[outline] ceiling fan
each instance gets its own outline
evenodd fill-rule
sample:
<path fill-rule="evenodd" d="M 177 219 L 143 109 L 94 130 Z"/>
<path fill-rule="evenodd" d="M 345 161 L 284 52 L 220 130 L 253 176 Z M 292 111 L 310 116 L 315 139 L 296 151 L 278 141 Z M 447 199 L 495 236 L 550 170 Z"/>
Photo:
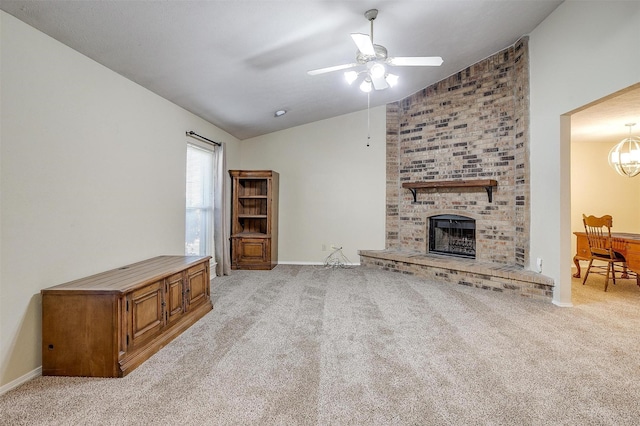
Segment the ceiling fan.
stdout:
<path fill-rule="evenodd" d="M 363 92 L 369 92 L 373 89 L 382 90 L 397 84 L 398 76 L 387 72 L 387 66 L 440 66 L 443 62 L 442 57 L 389 57 L 387 50 L 384 46 L 373 43 L 373 22 L 378 14 L 378 9 L 370 9 L 363 14 L 370 22 L 370 35 L 352 32 L 351 36 L 357 47 L 356 62 L 307 71 L 308 75 L 318 75 L 335 71 L 348 69 L 364 65 L 366 69 L 359 71 L 345 71 L 345 77 L 350 85 L 364 75 L 360 88 Z"/>

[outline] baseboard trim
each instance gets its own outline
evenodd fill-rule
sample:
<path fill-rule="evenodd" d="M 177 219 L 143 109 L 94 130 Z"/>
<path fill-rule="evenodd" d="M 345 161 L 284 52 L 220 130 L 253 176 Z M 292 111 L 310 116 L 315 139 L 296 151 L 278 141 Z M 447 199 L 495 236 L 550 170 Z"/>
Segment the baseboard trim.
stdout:
<path fill-rule="evenodd" d="M 278 264 L 289 265 L 302 265 L 319 266 L 323 266 L 326 264 L 323 262 L 316 262 L 294 261 L 278 261 Z M 345 265 L 350 266 L 360 266 L 360 263 L 345 263 Z"/>
<path fill-rule="evenodd" d="M 38 377 L 42 375 L 42 368 L 41 366 L 24 375 L 0 387 L 0 396 L 10 391 L 24 383 L 25 383 L 34 378 Z"/>
<path fill-rule="evenodd" d="M 552 299 L 552 304 L 553 304 L 559 307 L 573 307 L 574 305 L 570 302 L 557 302 L 553 300 Z"/>

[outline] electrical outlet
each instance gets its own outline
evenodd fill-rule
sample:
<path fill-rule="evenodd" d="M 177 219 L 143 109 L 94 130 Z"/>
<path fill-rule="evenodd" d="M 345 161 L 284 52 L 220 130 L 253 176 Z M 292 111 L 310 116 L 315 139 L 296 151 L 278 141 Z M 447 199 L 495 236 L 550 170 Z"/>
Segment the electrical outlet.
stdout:
<path fill-rule="evenodd" d="M 537 258 L 536 264 L 537 266 L 537 271 L 538 273 L 542 273 L 542 265 L 543 261 L 542 258 Z"/>

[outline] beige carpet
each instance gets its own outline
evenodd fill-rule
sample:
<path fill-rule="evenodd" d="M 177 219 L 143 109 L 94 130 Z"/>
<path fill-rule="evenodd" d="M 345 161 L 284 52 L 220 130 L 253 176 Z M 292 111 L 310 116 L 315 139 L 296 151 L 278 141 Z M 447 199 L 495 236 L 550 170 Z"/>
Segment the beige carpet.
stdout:
<path fill-rule="evenodd" d="M 574 308 L 559 308 L 546 303 L 484 290 L 426 282 L 410 276 L 364 268 L 342 269 L 281 265 L 272 271 L 234 271 L 232 276 L 213 279 L 214 310 L 124 379 L 39 377 L 0 397 L 0 425 L 158 425 L 181 424 L 327 425 L 562 424 L 619 425 L 640 423 L 640 289 L 631 280 L 621 281 L 604 294 L 602 280 L 595 275 L 586 286 L 574 285 Z"/>

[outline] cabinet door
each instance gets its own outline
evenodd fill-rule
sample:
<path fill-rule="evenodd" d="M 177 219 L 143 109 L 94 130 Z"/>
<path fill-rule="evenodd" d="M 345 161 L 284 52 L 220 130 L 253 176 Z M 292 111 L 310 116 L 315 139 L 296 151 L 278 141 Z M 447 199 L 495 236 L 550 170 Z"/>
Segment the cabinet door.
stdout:
<path fill-rule="evenodd" d="M 129 349 L 133 348 L 147 340 L 156 336 L 159 334 L 163 325 L 163 294 L 164 280 L 146 286 L 134 291 L 130 294 L 129 311 L 130 325 L 128 339 L 128 343 Z"/>
<path fill-rule="evenodd" d="M 184 312 L 184 306 L 185 302 L 184 298 L 185 292 L 185 281 L 183 273 L 178 273 L 166 279 L 165 286 L 166 284 L 166 293 L 165 297 L 166 307 L 165 318 L 168 325 L 179 319 Z"/>
<path fill-rule="evenodd" d="M 269 240 L 265 238 L 243 238 L 238 241 L 238 263 L 263 263 L 269 261 Z"/>
<path fill-rule="evenodd" d="M 186 301 L 187 309 L 196 305 L 203 303 L 209 299 L 210 288 L 208 268 L 209 269 L 208 261 L 187 269 Z"/>
<path fill-rule="evenodd" d="M 246 238 L 233 238 L 233 259 L 234 267 L 252 269 L 270 269 L 271 258 L 270 257 L 270 238 Z"/>

